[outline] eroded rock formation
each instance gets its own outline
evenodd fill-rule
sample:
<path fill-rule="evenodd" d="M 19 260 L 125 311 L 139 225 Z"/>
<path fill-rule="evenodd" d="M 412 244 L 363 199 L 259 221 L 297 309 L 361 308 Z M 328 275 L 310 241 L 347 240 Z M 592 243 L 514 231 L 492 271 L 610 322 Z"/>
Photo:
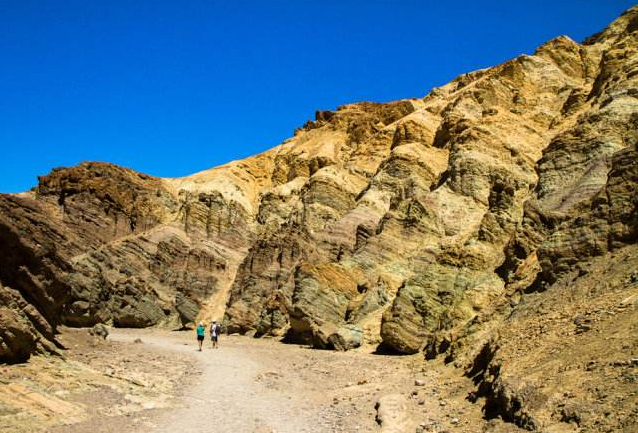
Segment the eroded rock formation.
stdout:
<path fill-rule="evenodd" d="M 562 36 L 543 44 L 531 55 L 522 55 L 497 66 L 465 74 L 423 97 L 387 103 L 355 103 L 319 113 L 282 144 L 259 155 L 179 179 L 159 179 L 106 163 L 84 163 L 76 167 L 55 169 L 29 193 L 0 195 L 0 361 L 17 362 L 38 351 L 55 350 L 55 329 L 57 325 L 90 326 L 102 322 L 125 327 L 180 326 L 198 318 L 223 319 L 228 331 L 275 337 L 344 351 L 368 342 L 399 353 L 424 352 L 428 359 L 443 354 L 478 380 L 477 398 L 487 397 L 486 409 L 525 427 L 536 428 L 545 416 L 522 411 L 524 395 L 507 377 L 518 378 L 503 359 L 517 350 L 516 336 L 503 340 L 502 336 L 524 328 L 543 307 L 532 308 L 520 299 L 532 295 L 541 306 L 545 296 L 560 305 L 560 293 L 588 296 L 568 286 L 616 254 L 634 250 L 638 234 L 638 131 L 638 8 L 630 9 L 602 32 L 580 44 Z M 631 278 L 616 270 L 620 282 L 613 293 L 632 294 Z"/>

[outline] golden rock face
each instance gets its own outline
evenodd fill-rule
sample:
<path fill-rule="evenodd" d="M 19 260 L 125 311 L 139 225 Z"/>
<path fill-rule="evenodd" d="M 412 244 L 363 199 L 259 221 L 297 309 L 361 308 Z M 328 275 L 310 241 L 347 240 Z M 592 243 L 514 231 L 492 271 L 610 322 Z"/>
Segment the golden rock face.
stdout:
<path fill-rule="evenodd" d="M 539 47 L 533 55 L 523 55 L 494 67 L 465 74 L 423 97 L 387 103 L 362 102 L 320 112 L 286 141 L 267 152 L 182 178 L 159 179 L 106 163 L 84 163 L 76 167 L 57 169 L 41 178 L 33 193 L 0 196 L 0 281 L 8 287 L 6 317 L 18 315 L 34 343 L 14 357 L 6 321 L 0 322 L 1 361 L 15 361 L 49 345 L 56 325 L 88 326 L 100 322 L 129 327 L 176 326 L 198 319 L 223 319 L 228 331 L 280 336 L 321 347 L 351 348 L 363 343 L 380 344 L 402 353 L 446 354 L 452 359 L 470 359 L 510 311 L 505 307 L 525 293 L 545 291 L 580 263 L 633 245 L 636 240 L 636 148 L 638 125 L 638 9 L 633 8 L 583 45 L 561 36 Z"/>

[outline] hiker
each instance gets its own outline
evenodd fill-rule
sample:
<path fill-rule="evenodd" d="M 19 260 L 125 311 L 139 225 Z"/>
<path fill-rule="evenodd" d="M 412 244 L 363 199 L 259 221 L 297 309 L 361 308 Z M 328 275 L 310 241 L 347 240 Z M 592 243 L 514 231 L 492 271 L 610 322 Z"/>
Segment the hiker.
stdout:
<path fill-rule="evenodd" d="M 214 348 L 219 348 L 218 343 L 219 335 L 221 332 L 221 328 L 220 324 L 218 324 L 216 320 L 211 323 L 210 330 L 210 334 L 213 347 Z"/>
<path fill-rule="evenodd" d="M 205 326 L 203 322 L 199 322 L 199 324 L 196 329 L 197 333 L 197 338 L 199 347 L 199 351 L 202 351 L 202 345 L 205 338 Z"/>

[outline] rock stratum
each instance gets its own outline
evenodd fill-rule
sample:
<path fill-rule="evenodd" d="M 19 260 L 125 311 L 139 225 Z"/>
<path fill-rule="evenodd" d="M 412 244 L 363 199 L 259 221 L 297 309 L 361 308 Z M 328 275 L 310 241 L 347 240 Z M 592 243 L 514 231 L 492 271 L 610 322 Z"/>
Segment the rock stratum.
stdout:
<path fill-rule="evenodd" d="M 579 44 L 563 35 L 544 44 L 531 55 L 522 55 L 497 66 L 468 73 L 420 98 L 384 103 L 363 102 L 341 106 L 335 111 L 321 111 L 283 143 L 264 153 L 182 178 L 158 178 L 106 163 L 91 162 L 51 171 L 31 192 L 0 195 L 0 362 L 21 362 L 34 353 L 57 351 L 56 327 L 107 323 L 120 327 L 179 326 L 200 318 L 222 319 L 227 330 L 341 350 L 374 343 L 382 350 L 444 358 L 476 379 L 475 398 L 484 402 L 486 416 L 499 416 L 521 427 L 535 430 L 554 422 L 606 430 L 605 408 L 619 404 L 628 409 L 613 420 L 618 427 L 637 419 L 636 393 L 629 390 L 638 376 L 637 312 L 638 294 L 638 7 L 633 7 L 602 31 Z M 600 396 L 601 389 L 616 389 L 622 401 Z"/>

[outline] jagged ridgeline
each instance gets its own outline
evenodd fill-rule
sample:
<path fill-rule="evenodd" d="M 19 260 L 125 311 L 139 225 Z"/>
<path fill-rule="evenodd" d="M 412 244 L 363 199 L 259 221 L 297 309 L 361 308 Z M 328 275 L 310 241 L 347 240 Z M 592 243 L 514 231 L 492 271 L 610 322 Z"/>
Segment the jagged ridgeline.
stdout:
<path fill-rule="evenodd" d="M 602 32 L 579 44 L 564 36 L 547 42 L 530 55 L 523 55 L 494 67 L 465 74 L 423 97 L 387 103 L 358 103 L 320 112 L 283 143 L 259 155 L 178 179 L 156 178 L 110 164 L 91 162 L 51 171 L 31 192 L 0 195 L 0 362 L 24 362 L 33 352 L 56 351 L 56 326 L 88 326 L 101 322 L 123 327 L 180 326 L 198 318 L 221 319 L 229 332 L 282 336 L 284 340 L 343 350 L 367 343 L 400 353 L 425 352 L 429 358 L 441 354 L 483 371 L 494 356 L 494 341 L 500 327 L 510 327 L 522 293 L 546 294 L 591 261 L 634 246 L 637 238 L 638 9 L 632 8 Z"/>

